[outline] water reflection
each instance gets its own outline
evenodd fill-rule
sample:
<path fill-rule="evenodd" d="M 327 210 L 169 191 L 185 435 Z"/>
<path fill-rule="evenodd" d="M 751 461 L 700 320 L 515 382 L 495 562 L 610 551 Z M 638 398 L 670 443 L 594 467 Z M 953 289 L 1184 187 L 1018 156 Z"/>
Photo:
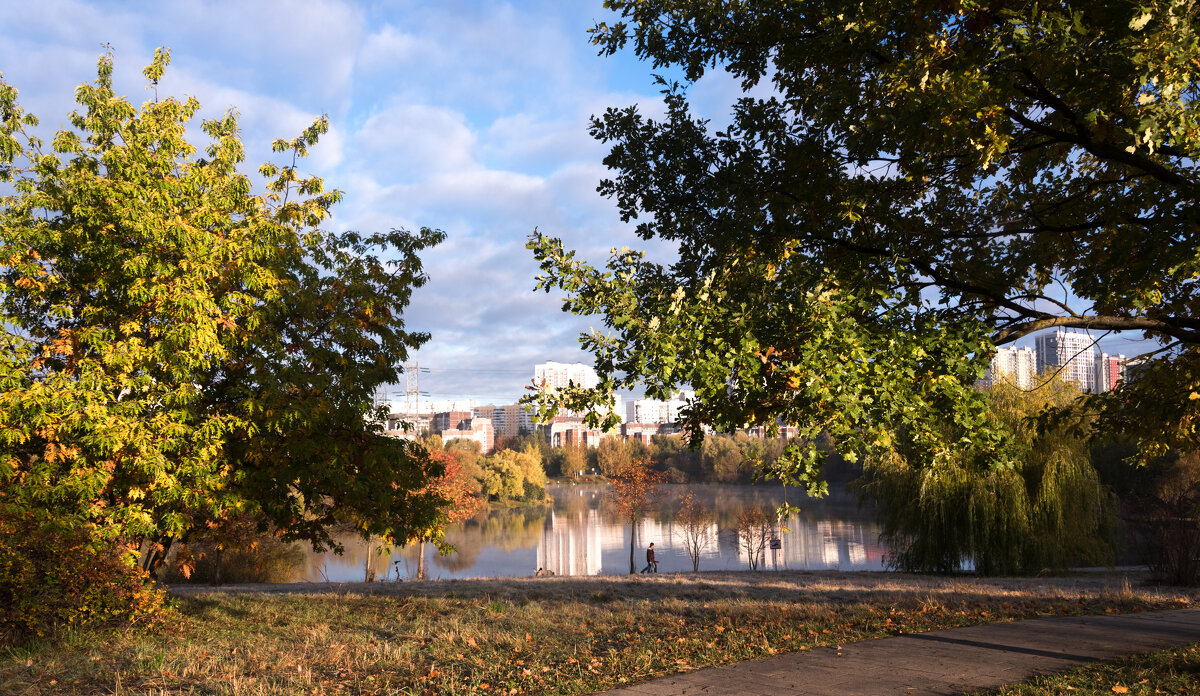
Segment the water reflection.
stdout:
<path fill-rule="evenodd" d="M 644 547 L 654 541 L 661 572 L 690 571 L 692 567 L 673 520 L 681 495 L 689 491 L 713 512 L 711 543 L 701 551 L 701 570 L 747 569 L 747 554 L 736 542 L 736 516 L 742 508 L 752 506 L 774 509 L 786 498 L 802 510 L 785 521 L 779 549 L 764 552 L 765 568 L 868 570 L 883 570 L 885 549 L 878 540 L 878 525 L 845 493 L 820 500 L 807 499 L 795 489 L 766 486 L 689 485 L 664 487 L 659 509 L 638 524 L 634 562 L 639 569 L 644 563 Z M 447 540 L 457 548 L 455 553 L 442 557 L 429 545 L 425 550 L 429 578 L 451 578 L 525 576 L 543 567 L 560 575 L 622 574 L 629 571 L 629 528 L 616 519 L 604 485 L 550 486 L 554 506 L 492 511 L 447 530 Z M 369 565 L 379 580 L 416 577 L 418 548 L 408 547 L 382 557 L 359 539 L 347 538 L 344 556 L 308 554 L 303 581 L 363 581 Z"/>

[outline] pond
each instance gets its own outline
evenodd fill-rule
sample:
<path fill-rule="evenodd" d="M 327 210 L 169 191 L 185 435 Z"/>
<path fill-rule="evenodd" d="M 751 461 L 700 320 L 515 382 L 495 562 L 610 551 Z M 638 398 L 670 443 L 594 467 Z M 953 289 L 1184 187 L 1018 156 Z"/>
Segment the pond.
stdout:
<path fill-rule="evenodd" d="M 763 566 L 768 569 L 884 570 L 886 548 L 878 541 L 879 529 L 867 510 L 860 510 L 853 496 L 840 492 L 823 499 L 809 499 L 799 489 L 777 486 L 663 485 L 658 509 L 638 523 L 634 559 L 639 571 L 645 564 L 645 547 L 654 542 L 660 572 L 690 571 L 692 566 L 673 518 L 680 496 L 688 491 L 715 513 L 711 528 L 713 540 L 701 553 L 700 570 L 747 569 L 747 554 L 737 543 L 736 516 L 741 509 L 758 506 L 771 512 L 785 499 L 802 509 L 784 522 L 784 530 L 778 534 L 780 549 L 764 551 Z M 542 567 L 559 575 L 623 574 L 629 572 L 630 526 L 617 520 L 605 485 L 551 485 L 548 490 L 554 505 L 491 511 L 448 529 L 446 538 L 457 550 L 443 557 L 429 544 L 424 548 L 427 577 L 432 579 L 529 576 Z M 346 537 L 344 555 L 308 553 L 290 580 L 314 582 L 363 581 L 369 567 L 378 579 L 388 580 L 416 578 L 419 547 L 398 548 L 391 556 L 380 555 L 356 537 Z"/>

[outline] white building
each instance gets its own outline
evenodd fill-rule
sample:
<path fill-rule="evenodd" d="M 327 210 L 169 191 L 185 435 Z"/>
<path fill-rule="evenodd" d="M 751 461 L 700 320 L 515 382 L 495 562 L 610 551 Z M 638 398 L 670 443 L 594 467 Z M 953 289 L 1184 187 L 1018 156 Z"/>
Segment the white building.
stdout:
<path fill-rule="evenodd" d="M 536 385 L 543 389 L 558 389 L 573 384 L 578 387 L 592 388 L 598 385 L 599 380 L 597 375 L 591 366 L 581 363 L 573 363 L 569 364 L 550 361 L 545 363 L 535 365 L 534 373 L 534 380 Z"/>
<path fill-rule="evenodd" d="M 542 390 L 551 391 L 572 385 L 590 389 L 599 385 L 599 377 L 591 366 L 581 363 L 566 364 L 551 361 L 535 365 L 534 383 Z M 613 411 L 622 423 L 625 419 L 625 411 L 621 395 L 615 393 Z M 574 418 L 585 415 L 574 411 L 560 411 L 558 415 Z M 601 411 L 602 416 L 607 412 Z"/>
<path fill-rule="evenodd" d="M 1014 347 L 1002 347 L 997 350 L 987 374 L 986 381 L 989 386 L 997 384 L 1007 380 L 1021 389 L 1031 389 L 1035 384 L 1038 363 L 1037 352 L 1031 347 L 1018 348 Z"/>
<path fill-rule="evenodd" d="M 1061 379 L 1077 382 L 1085 392 L 1096 391 L 1096 360 L 1095 341 L 1087 332 L 1058 329 L 1051 333 L 1047 333 L 1037 336 L 1037 372 L 1049 375 L 1056 373 Z"/>
<path fill-rule="evenodd" d="M 626 423 L 674 423 L 679 421 L 682 410 L 686 407 L 688 400 L 694 398 L 694 392 L 687 391 L 678 393 L 670 399 L 665 401 L 656 399 L 646 398 L 631 401 L 626 407 Z"/>

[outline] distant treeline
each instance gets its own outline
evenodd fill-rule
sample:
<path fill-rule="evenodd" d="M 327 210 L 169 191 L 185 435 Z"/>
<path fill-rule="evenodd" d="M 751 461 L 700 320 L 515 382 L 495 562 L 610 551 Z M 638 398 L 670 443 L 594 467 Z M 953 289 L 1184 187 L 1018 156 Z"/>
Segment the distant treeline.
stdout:
<path fill-rule="evenodd" d="M 573 478 L 591 474 L 606 476 L 622 468 L 635 458 L 648 457 L 653 468 L 664 473 L 672 483 L 753 483 L 760 463 L 773 464 L 782 453 L 787 441 L 779 438 L 767 439 L 752 437 L 743 433 L 706 435 L 700 447 L 691 449 L 684 435 L 655 435 L 648 446 L 637 440 L 614 437 L 603 438 L 597 447 L 552 447 L 540 434 L 533 433 L 514 437 L 497 436 L 496 451 L 510 450 L 524 452 L 535 449 L 540 452 L 545 474 L 551 477 Z M 819 437 L 817 445 L 830 453 L 825 472 L 831 484 L 845 484 L 861 475 L 861 466 L 849 464 L 832 452 L 832 442 Z"/>

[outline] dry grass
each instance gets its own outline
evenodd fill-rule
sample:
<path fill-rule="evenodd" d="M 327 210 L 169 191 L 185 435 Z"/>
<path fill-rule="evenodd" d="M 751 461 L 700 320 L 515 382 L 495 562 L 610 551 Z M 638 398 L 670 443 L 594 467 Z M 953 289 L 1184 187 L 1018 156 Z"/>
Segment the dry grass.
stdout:
<path fill-rule="evenodd" d="M 362 585 L 261 586 L 251 593 L 238 588 L 179 588 L 175 617 L 153 632 L 115 638 L 76 633 L 57 644 L 10 650 L 0 660 L 0 692 L 7 694 L 326 694 L 455 694 L 580 693 L 715 664 L 899 633 L 1043 615 L 1094 613 L 1192 606 L 1198 597 L 1193 592 L 1144 586 L 1123 576 L 1098 574 L 1068 578 L 979 580 L 872 573 L 831 573 L 799 571 L 587 578 L 517 579 Z"/>

